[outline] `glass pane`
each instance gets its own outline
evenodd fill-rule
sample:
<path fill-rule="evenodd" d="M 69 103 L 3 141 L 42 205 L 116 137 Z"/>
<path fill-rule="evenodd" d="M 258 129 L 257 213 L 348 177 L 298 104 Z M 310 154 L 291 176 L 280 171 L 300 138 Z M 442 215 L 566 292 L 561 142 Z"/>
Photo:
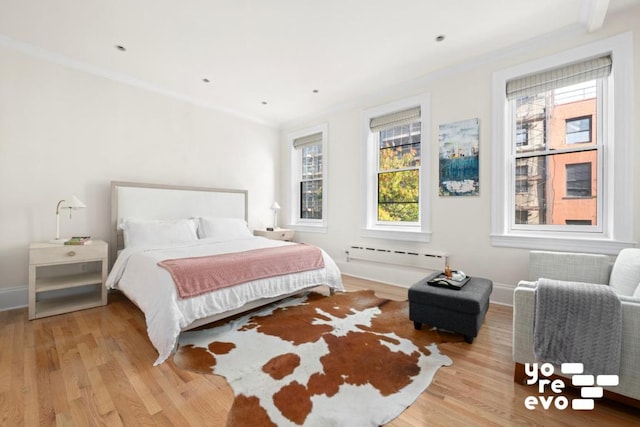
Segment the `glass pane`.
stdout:
<path fill-rule="evenodd" d="M 517 146 L 526 145 L 528 144 L 528 129 L 524 128 L 517 128 L 516 131 L 516 144 Z"/>
<path fill-rule="evenodd" d="M 567 197 L 591 197 L 592 193 L 591 186 L 592 185 L 591 178 L 592 177 L 591 170 L 591 163 L 575 163 L 566 165 L 566 193 Z"/>
<path fill-rule="evenodd" d="M 305 219 L 322 219 L 322 180 L 314 180 L 312 181 L 304 181 L 300 183 L 300 218 Z"/>
<path fill-rule="evenodd" d="M 544 150 L 546 137 L 545 104 L 545 98 L 536 96 L 529 96 L 518 98 L 516 102 L 516 154 Z"/>
<path fill-rule="evenodd" d="M 567 120 L 566 127 L 568 133 L 578 132 L 583 131 L 588 131 L 590 128 L 590 118 L 583 118 L 577 119 Z"/>
<path fill-rule="evenodd" d="M 515 127 L 515 150 L 517 154 L 565 148 L 569 145 L 579 143 L 586 148 L 595 145 L 597 101 L 597 80 L 540 93 L 534 96 L 521 97 L 516 100 Z"/>
<path fill-rule="evenodd" d="M 415 222 L 419 220 L 419 171 L 415 168 L 414 170 L 380 173 L 378 175 L 378 221 L 390 221 Z"/>
<path fill-rule="evenodd" d="M 301 148 L 301 172 L 303 180 L 322 178 L 322 163 L 323 159 L 322 152 L 322 146 L 318 143 L 317 145 L 305 146 Z"/>
<path fill-rule="evenodd" d="M 591 141 L 591 117 L 585 117 L 587 118 L 572 119 L 566 121 L 566 144 L 586 143 Z"/>
<path fill-rule="evenodd" d="M 391 170 L 420 166 L 420 160 L 421 122 L 398 126 L 380 132 L 379 159 L 379 170 Z"/>
<path fill-rule="evenodd" d="M 515 223 L 519 224 L 552 225 L 584 224 L 597 225 L 597 173 L 597 150 L 538 156 L 516 159 L 515 206 Z"/>

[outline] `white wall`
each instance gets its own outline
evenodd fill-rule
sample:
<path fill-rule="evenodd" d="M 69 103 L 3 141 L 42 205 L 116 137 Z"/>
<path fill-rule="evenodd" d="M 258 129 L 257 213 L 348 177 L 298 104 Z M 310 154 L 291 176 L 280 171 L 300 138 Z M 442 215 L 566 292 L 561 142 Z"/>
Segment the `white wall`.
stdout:
<path fill-rule="evenodd" d="M 281 140 L 286 141 L 286 135 L 293 131 L 320 123 L 328 123 L 329 153 L 328 232 L 324 234 L 298 232 L 297 239 L 322 246 L 337 260 L 342 272 L 385 282 L 408 286 L 425 275 L 425 271 L 356 261 L 345 262 L 344 249 L 355 243 L 398 249 L 421 251 L 441 251 L 449 254 L 452 268 L 464 270 L 468 274 L 492 279 L 496 288 L 492 299 L 509 303 L 512 289 L 519 280 L 527 277 L 528 250 L 493 247 L 489 238 L 491 219 L 491 76 L 494 71 L 627 31 L 634 31 L 635 73 L 635 98 L 639 99 L 640 43 L 640 6 L 619 16 L 609 16 L 602 30 L 590 34 L 580 31 L 572 30 L 489 56 L 471 59 L 466 63 L 371 96 L 367 99 L 353 102 L 348 106 L 320 116 L 290 124 L 282 131 Z M 431 177 L 432 241 L 427 244 L 393 241 L 378 241 L 360 236 L 363 187 L 361 175 L 363 167 L 361 124 L 361 113 L 364 109 L 425 92 L 431 94 L 431 163 L 427 166 Z M 438 125 L 476 117 L 480 118 L 480 195 L 476 197 L 441 197 L 437 196 L 438 170 Z M 640 177 L 640 148 L 637 143 L 640 132 L 640 109 L 636 108 L 634 136 L 636 175 L 628 178 L 637 183 Z M 635 186 L 635 204 L 636 216 L 633 241 L 640 242 L 640 185 Z M 282 174 L 282 195 L 286 194 L 287 174 Z M 284 142 L 282 148 L 283 156 L 287 156 L 288 148 Z"/>
<path fill-rule="evenodd" d="M 72 220 L 61 214 L 61 236 L 88 234 L 108 241 L 110 214 L 110 180 L 249 189 L 249 224 L 254 228 L 267 226 L 273 217 L 269 208 L 275 197 L 279 178 L 277 173 L 280 163 L 278 130 L 224 113 L 207 109 L 49 61 L 26 55 L 17 50 L 0 46 L 0 182 L 0 306 L 25 305 L 28 279 L 28 244 L 33 241 L 47 241 L 55 236 L 55 207 L 58 200 L 74 194 L 87 205 L 86 209 L 74 211 Z M 8 302 L 17 293 L 18 301 Z"/>
<path fill-rule="evenodd" d="M 424 275 L 424 271 L 358 262 L 345 263 L 343 251 L 354 242 L 403 249 L 447 251 L 452 266 L 473 275 L 490 278 L 506 292 L 527 273 L 527 251 L 492 247 L 489 238 L 490 225 L 491 133 L 490 88 L 492 71 L 626 31 L 634 31 L 636 94 L 638 100 L 640 61 L 640 6 L 619 16 L 608 16 L 603 29 L 591 34 L 570 32 L 489 57 L 472 58 L 468 63 L 421 78 L 362 100 L 352 100 L 349 107 L 339 106 L 332 112 L 288 125 L 280 131 L 234 116 L 207 109 L 36 57 L 0 46 L 0 235 L 0 308 L 26 304 L 28 243 L 51 239 L 55 231 L 55 206 L 58 200 L 74 193 L 89 207 L 61 220 L 61 235 L 86 234 L 105 239 L 109 237 L 109 182 L 118 180 L 249 189 L 250 226 L 258 228 L 272 224 L 271 202 L 281 201 L 281 224 L 286 223 L 288 178 L 286 136 L 291 131 L 321 123 L 329 123 L 329 175 L 328 234 L 298 233 L 298 239 L 320 245 L 336 258 L 343 272 L 407 286 Z M 361 110 L 425 92 L 431 93 L 431 163 L 432 243 L 423 244 L 365 239 L 359 235 L 362 191 Z M 442 198 L 436 196 L 438 124 L 480 117 L 480 197 Z M 640 182 L 640 148 L 637 143 L 640 132 L 640 113 L 635 109 L 635 176 L 628 178 Z M 634 240 L 640 242 L 640 185 L 635 186 L 634 206 L 636 214 Z"/>

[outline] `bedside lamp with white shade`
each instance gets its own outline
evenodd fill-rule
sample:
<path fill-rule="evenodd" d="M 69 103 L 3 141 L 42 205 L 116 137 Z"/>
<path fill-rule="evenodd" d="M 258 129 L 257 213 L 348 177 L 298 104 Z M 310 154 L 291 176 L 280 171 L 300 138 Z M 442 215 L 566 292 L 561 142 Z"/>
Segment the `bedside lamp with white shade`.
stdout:
<path fill-rule="evenodd" d="M 77 209 L 86 208 L 86 205 L 75 196 L 71 195 L 69 198 L 61 200 L 57 203 L 56 210 L 56 235 L 55 239 L 49 241 L 52 243 L 63 244 L 70 239 L 68 238 L 60 238 L 60 209 L 69 209 L 69 218 L 71 218 L 71 211 Z"/>

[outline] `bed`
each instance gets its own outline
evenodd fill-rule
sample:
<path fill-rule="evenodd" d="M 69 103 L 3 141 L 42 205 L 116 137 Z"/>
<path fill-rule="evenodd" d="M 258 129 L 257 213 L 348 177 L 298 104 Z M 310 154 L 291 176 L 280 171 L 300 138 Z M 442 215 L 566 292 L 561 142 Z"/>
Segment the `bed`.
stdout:
<path fill-rule="evenodd" d="M 331 291 L 344 291 L 339 270 L 333 260 L 323 250 L 316 248 L 322 259 L 322 267 L 256 278 L 250 281 L 182 298 L 174 280 L 174 273 L 167 269 L 165 263 L 239 256 L 264 251 L 292 250 L 296 244 L 253 236 L 247 226 L 248 191 L 121 182 L 111 182 L 112 206 L 111 269 L 106 282 L 107 288 L 120 290 L 145 314 L 149 339 L 158 352 L 157 365 L 165 361 L 175 349 L 180 332 L 190 329 L 258 307 L 321 285 L 327 285 Z"/>

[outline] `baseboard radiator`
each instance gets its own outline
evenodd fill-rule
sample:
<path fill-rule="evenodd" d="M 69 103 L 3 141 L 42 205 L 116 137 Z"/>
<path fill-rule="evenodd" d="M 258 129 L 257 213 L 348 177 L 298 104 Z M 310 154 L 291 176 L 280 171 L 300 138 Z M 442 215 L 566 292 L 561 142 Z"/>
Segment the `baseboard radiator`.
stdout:
<path fill-rule="evenodd" d="M 421 253 L 408 251 L 352 245 L 346 252 L 347 257 L 347 261 L 354 259 L 375 262 L 379 262 L 391 264 L 421 268 L 440 271 L 444 270 L 447 263 L 447 256 L 442 253 Z"/>

